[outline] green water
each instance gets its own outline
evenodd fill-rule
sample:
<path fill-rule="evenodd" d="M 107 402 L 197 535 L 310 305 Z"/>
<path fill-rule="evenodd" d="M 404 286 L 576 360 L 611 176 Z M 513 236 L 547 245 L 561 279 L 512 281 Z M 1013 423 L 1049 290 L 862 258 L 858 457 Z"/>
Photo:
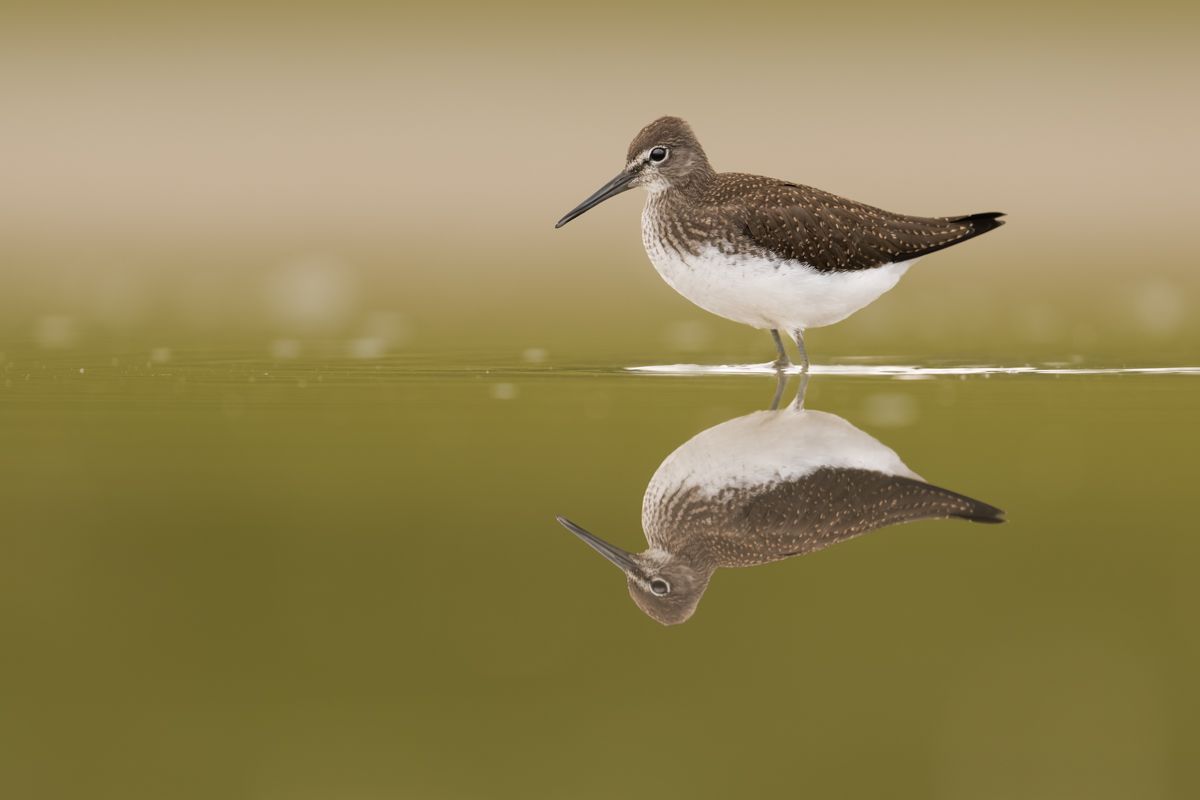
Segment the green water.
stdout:
<path fill-rule="evenodd" d="M 717 574 L 695 617 L 682 627 L 659 627 L 630 602 L 619 574 L 553 522 L 564 513 L 628 549 L 641 549 L 640 502 L 647 481 L 666 455 L 703 429 L 769 405 L 775 383 L 768 376 L 637 376 L 610 364 L 528 363 L 509 355 L 275 361 L 243 353 L 8 353 L 0 365 L 0 632 L 6 645 L 0 665 L 0 774 L 5 798 L 521 798 L 696 797 L 1180 798 L 1200 795 L 1200 587 L 1196 495 L 1200 377 L 1193 375 L 1005 375 L 906 379 L 815 375 L 806 406 L 838 415 L 883 442 L 928 480 L 1004 508 L 1010 521 L 998 527 L 937 520 L 889 528 L 800 559 Z"/>

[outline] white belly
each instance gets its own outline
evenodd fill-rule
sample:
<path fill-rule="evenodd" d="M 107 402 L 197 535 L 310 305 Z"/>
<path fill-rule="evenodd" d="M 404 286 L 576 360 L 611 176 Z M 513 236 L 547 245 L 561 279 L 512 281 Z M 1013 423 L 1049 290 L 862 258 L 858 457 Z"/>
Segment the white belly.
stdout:
<path fill-rule="evenodd" d="M 670 286 L 695 304 L 714 314 L 758 328 L 791 331 L 833 324 L 871 303 L 894 286 L 916 259 L 869 269 L 843 272 L 822 272 L 800 262 L 726 253 L 713 246 L 707 246 L 698 254 L 682 254 L 660 242 L 643 219 L 643 240 L 648 256 L 659 273 Z"/>

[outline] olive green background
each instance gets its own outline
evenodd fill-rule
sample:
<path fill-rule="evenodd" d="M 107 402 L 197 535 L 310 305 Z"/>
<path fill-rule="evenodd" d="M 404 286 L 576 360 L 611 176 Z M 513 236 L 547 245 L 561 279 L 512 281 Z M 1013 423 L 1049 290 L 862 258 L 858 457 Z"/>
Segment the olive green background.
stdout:
<path fill-rule="evenodd" d="M 908 213 L 1009 212 L 1009 226 L 923 262 L 873 307 L 807 338 L 815 363 L 1163 368 L 1200 365 L 1195 235 L 1198 136 L 1196 10 L 1181 4 L 768 4 L 442 5 L 416 9 L 373 4 L 116 4 L 6 9 L 0 13 L 0 633 L 0 795 L 27 798 L 542 798 L 783 796 L 957 798 L 1188 798 L 1200 792 L 1195 488 L 1200 379 L 1193 375 L 1001 375 L 908 380 L 814 376 L 807 401 L 875 435 L 928 480 L 1005 508 L 1011 521 L 995 528 L 939 520 L 886 530 L 799 560 L 719 574 L 691 622 L 666 630 L 635 609 L 615 572 L 552 521 L 561 512 L 628 549 L 638 547 L 640 495 L 661 459 L 701 429 L 768 405 L 774 385 L 768 376 L 668 377 L 625 373 L 633 364 L 762 362 L 773 356 L 767 335 L 709 316 L 673 293 L 645 262 L 632 192 L 555 232 L 553 222 L 618 170 L 635 131 L 661 113 L 689 118 L 718 169 L 774 174 Z"/>

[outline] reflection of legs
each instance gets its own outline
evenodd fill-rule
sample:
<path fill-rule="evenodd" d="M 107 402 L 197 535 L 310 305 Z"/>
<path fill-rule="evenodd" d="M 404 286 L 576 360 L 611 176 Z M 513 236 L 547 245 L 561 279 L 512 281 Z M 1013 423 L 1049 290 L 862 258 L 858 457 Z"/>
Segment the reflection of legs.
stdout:
<path fill-rule="evenodd" d="M 782 371 L 788 369 L 791 365 L 791 363 L 784 345 L 779 333 L 778 329 L 771 329 L 770 332 L 773 338 L 778 353 L 778 357 L 772 365 L 777 371 Z"/>
<path fill-rule="evenodd" d="M 777 382 L 774 396 L 770 406 L 771 411 L 777 410 L 785 388 L 787 384 L 789 376 L 785 371 L 780 370 L 776 372 L 776 378 Z"/>
<path fill-rule="evenodd" d="M 806 373 L 809 371 L 810 363 L 804 342 L 802 329 L 797 329 L 792 333 L 799 353 L 802 373 Z"/>
<path fill-rule="evenodd" d="M 803 410 L 805 397 L 808 385 L 810 375 L 807 371 L 801 373 L 800 381 L 792 407 L 794 410 L 799 411 Z"/>

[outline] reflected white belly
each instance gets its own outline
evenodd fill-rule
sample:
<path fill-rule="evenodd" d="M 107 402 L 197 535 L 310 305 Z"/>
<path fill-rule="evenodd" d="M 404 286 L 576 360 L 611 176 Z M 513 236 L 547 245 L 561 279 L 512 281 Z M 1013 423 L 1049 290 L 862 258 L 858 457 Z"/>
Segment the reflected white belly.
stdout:
<path fill-rule="evenodd" d="M 656 269 L 669 285 L 693 303 L 717 315 L 758 328 L 791 331 L 827 325 L 837 322 L 869 304 L 894 286 L 916 259 L 864 270 L 840 272 L 822 272 L 799 262 L 728 253 L 708 245 L 697 254 L 681 253 L 664 243 L 643 224 L 643 240 L 647 253 Z"/>
<path fill-rule="evenodd" d="M 650 486 L 697 488 L 705 497 L 715 497 L 728 488 L 765 487 L 796 480 L 823 468 L 852 468 L 924 480 L 907 467 L 893 450 L 839 416 L 825 412 L 788 408 L 775 411 L 759 411 L 718 424 L 695 435 L 664 459 L 651 480 Z M 648 489 L 647 497 L 655 493 Z"/>
<path fill-rule="evenodd" d="M 797 481 L 822 468 L 859 469 L 923 480 L 919 475 L 907 467 L 893 450 L 839 416 L 824 412 L 790 409 L 776 411 L 759 411 L 727 421 L 700 432 L 671 453 L 656 470 L 645 491 L 642 510 L 643 527 L 647 534 L 661 529 L 664 499 L 681 492 L 696 489 L 703 498 L 712 499 L 729 490 L 768 489 L 779 484 Z"/>

